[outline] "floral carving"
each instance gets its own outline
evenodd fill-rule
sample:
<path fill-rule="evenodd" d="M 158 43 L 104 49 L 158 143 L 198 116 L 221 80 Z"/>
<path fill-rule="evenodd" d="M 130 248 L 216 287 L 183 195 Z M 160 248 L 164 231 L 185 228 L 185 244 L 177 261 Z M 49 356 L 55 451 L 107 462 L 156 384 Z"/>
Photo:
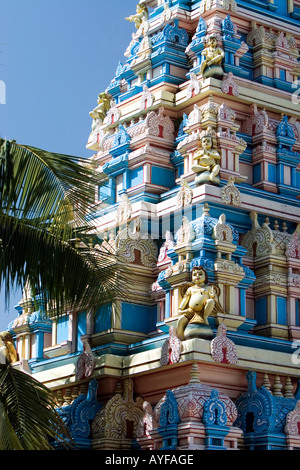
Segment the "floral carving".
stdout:
<path fill-rule="evenodd" d="M 235 0 L 202 0 L 200 4 L 200 14 L 205 13 L 203 12 L 208 11 L 217 6 L 221 6 L 222 7 L 226 10 L 230 10 L 231 8 L 231 11 L 236 12 L 237 10 L 237 5 Z"/>
<path fill-rule="evenodd" d="M 178 411 L 181 422 L 188 421 L 192 419 L 196 419 L 202 422 L 205 402 L 210 399 L 212 390 L 210 386 L 201 383 L 199 379 L 199 373 L 197 364 L 194 364 L 191 372 L 191 380 L 187 385 L 181 386 L 172 390 L 178 406 Z M 220 392 L 219 395 L 219 400 L 224 403 L 227 419 L 226 425 L 231 425 L 234 423 L 237 417 L 237 410 L 234 403 L 225 395 Z M 166 400 L 166 396 L 159 401 L 154 410 L 155 421 L 159 423 L 161 407 Z"/>
<path fill-rule="evenodd" d="M 239 96 L 239 88 L 235 80 L 234 79 L 233 74 L 234 73 L 230 72 L 223 78 L 222 83 L 222 92 L 233 96 Z"/>
<path fill-rule="evenodd" d="M 168 250 L 173 249 L 174 245 L 174 242 L 173 237 L 171 232 L 167 230 L 165 236 L 165 241 L 161 247 L 160 250 L 158 258 L 158 262 L 162 262 L 166 260 L 168 258 L 167 253 Z"/>
<path fill-rule="evenodd" d="M 176 235 L 176 239 L 177 245 L 179 245 L 193 241 L 195 239 L 195 235 L 194 231 L 189 222 L 188 218 L 185 216 L 183 216 L 182 221 L 182 225 L 178 231 Z"/>
<path fill-rule="evenodd" d="M 288 244 L 286 250 L 286 256 L 291 258 L 295 258 L 299 259 L 300 257 L 300 245 L 299 236 L 298 232 L 294 232 L 292 238 Z"/>
<path fill-rule="evenodd" d="M 197 77 L 195 73 L 191 72 L 190 75 L 190 82 L 187 88 L 187 99 L 188 99 L 199 94 L 201 90 L 201 84 Z"/>
<path fill-rule="evenodd" d="M 164 343 L 162 347 L 161 358 L 161 366 L 164 366 L 170 364 L 178 363 L 180 359 L 181 354 L 181 350 L 182 344 L 176 333 L 176 328 L 170 326 L 169 333 L 169 337 Z"/>
<path fill-rule="evenodd" d="M 156 113 L 153 111 L 149 113 L 146 119 L 146 133 L 152 136 L 164 138 L 170 140 L 174 140 L 174 135 L 175 127 L 173 122 L 169 116 L 164 116 L 164 108 L 160 106 L 158 113 Z"/>
<path fill-rule="evenodd" d="M 222 426 L 226 425 L 227 419 L 226 411 L 225 406 L 219 399 L 219 392 L 217 389 L 213 389 L 210 398 L 205 402 L 204 407 L 203 419 L 203 423 L 207 425 L 217 425 Z"/>
<path fill-rule="evenodd" d="M 143 416 L 140 420 L 137 427 L 137 437 L 140 438 L 145 437 L 149 438 L 151 437 L 151 433 L 153 429 L 153 412 L 151 404 L 145 401 L 143 404 Z"/>
<path fill-rule="evenodd" d="M 143 418 L 143 400 L 139 396 L 135 401 L 133 398 L 133 383 L 132 379 L 126 379 L 124 382 L 124 388 L 123 397 L 120 389 L 118 388 L 115 395 L 110 399 L 106 405 L 96 416 L 92 424 L 92 430 L 93 436 L 115 439 L 120 440 L 128 438 L 127 422 L 133 422 L 133 435 L 136 436 L 140 420 Z"/>
<path fill-rule="evenodd" d="M 106 115 L 105 122 L 104 120 L 105 124 L 113 124 L 119 121 L 120 117 L 120 112 L 118 108 L 117 107 L 115 100 L 111 100 L 111 105 L 109 110 Z"/>
<path fill-rule="evenodd" d="M 233 175 L 230 175 L 227 184 L 222 188 L 221 192 L 221 196 L 222 200 L 226 205 L 231 204 L 235 206 L 240 206 L 241 202 L 240 191 L 234 186 L 235 178 Z"/>
<path fill-rule="evenodd" d="M 266 111 L 264 110 L 258 111 L 258 109 L 256 105 L 255 104 L 251 106 L 251 114 L 250 118 L 245 121 L 243 125 L 243 132 L 249 135 L 254 135 L 267 130 L 269 121 L 268 115 Z"/>
<path fill-rule="evenodd" d="M 142 96 L 140 100 L 140 111 L 144 110 L 152 106 L 154 102 L 154 97 L 147 86 L 148 85 L 144 85 L 143 90 Z"/>
<path fill-rule="evenodd" d="M 182 179 L 180 183 L 181 187 L 177 195 L 177 207 L 183 207 L 187 205 L 191 204 L 193 196 L 193 192 L 188 183 L 185 179 Z"/>
<path fill-rule="evenodd" d="M 132 206 L 128 197 L 127 194 L 122 194 L 120 203 L 117 210 L 116 219 L 117 223 L 127 222 L 127 220 L 131 218 L 130 217 L 132 212 Z"/>
<path fill-rule="evenodd" d="M 148 235 L 145 237 L 142 236 L 139 228 L 136 228 L 132 231 L 127 227 L 119 233 L 116 238 L 116 253 L 120 261 L 132 263 L 136 261 L 136 250 L 140 253 L 140 257 L 141 263 L 145 266 L 149 267 L 153 267 L 157 262 L 157 247 L 154 241 Z"/>
<path fill-rule="evenodd" d="M 215 226 L 213 232 L 213 238 L 219 241 L 226 241 L 231 243 L 233 241 L 233 237 L 232 230 L 230 226 L 226 224 L 226 218 L 225 214 L 221 214 L 219 218 L 218 222 Z"/>
<path fill-rule="evenodd" d="M 285 433 L 289 435 L 298 435 L 299 437 L 300 431 L 300 400 L 298 400 L 295 409 L 289 412 L 286 418 L 286 420 Z"/>
<path fill-rule="evenodd" d="M 226 335 L 227 329 L 226 325 L 223 323 L 218 327 L 217 335 L 211 342 L 211 352 L 213 359 L 217 362 L 221 363 L 236 364 L 238 359 L 237 356 L 237 352 L 235 344 L 229 339 L 228 339 Z"/>
<path fill-rule="evenodd" d="M 87 343 L 83 345 L 83 352 L 79 357 L 76 366 L 75 375 L 75 379 L 76 381 L 81 380 L 84 378 L 88 378 L 89 377 L 93 374 L 95 362 L 95 358 L 92 352 L 90 345 Z"/>
<path fill-rule="evenodd" d="M 257 219 L 257 212 L 251 212 L 250 217 L 252 221 L 252 227 L 251 231 L 246 234 L 243 239 L 242 244 L 244 247 L 248 249 L 248 254 L 251 256 L 262 256 L 273 253 L 275 250 L 273 242 L 274 239 L 272 231 L 267 223 L 264 223 L 260 226 Z"/>

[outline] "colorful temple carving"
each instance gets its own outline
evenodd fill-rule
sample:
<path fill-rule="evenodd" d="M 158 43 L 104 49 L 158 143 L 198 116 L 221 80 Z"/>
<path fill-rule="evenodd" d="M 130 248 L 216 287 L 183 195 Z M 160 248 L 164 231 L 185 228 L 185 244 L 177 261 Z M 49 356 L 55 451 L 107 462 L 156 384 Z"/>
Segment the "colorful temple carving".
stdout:
<path fill-rule="evenodd" d="M 1 334 L 3 354 L 12 356 L 14 366 L 26 371 L 55 391 L 58 407 L 79 449 L 128 450 L 210 450 L 300 449 L 300 358 L 300 119 L 299 92 L 300 0 L 144 0 L 137 5 L 136 13 L 125 19 L 133 23 L 133 32 L 114 76 L 91 113 L 92 129 L 87 145 L 101 178 L 96 189 L 95 210 L 89 216 L 97 228 L 98 241 L 127 265 L 132 281 L 128 287 L 128 294 L 105 308 L 70 312 L 53 321 L 34 303 L 29 288 L 17 306 L 18 316 L 8 327 L 9 335 Z"/>

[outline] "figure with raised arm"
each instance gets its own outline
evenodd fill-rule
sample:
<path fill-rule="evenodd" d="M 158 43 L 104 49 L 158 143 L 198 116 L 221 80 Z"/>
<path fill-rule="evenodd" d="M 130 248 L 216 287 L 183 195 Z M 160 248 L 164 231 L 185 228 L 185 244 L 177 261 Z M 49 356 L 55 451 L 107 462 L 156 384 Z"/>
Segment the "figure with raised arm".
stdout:
<path fill-rule="evenodd" d="M 186 291 L 179 308 L 179 317 L 177 323 L 177 335 L 180 340 L 185 340 L 185 331 L 188 324 L 196 324 L 208 325 L 208 316 L 212 313 L 215 306 L 215 301 L 217 294 L 214 286 L 208 284 L 208 280 L 206 270 L 201 266 L 195 266 L 192 270 L 192 284 Z"/>
<path fill-rule="evenodd" d="M 222 60 L 225 54 L 222 48 L 218 46 L 218 40 L 216 35 L 211 35 L 208 39 L 208 43 L 207 47 L 203 50 L 202 55 L 206 58 L 202 60 L 200 70 L 200 74 L 205 78 L 213 76 L 218 77 L 223 76 L 224 72 L 222 68 Z"/>
<path fill-rule="evenodd" d="M 138 37 L 142 35 L 145 36 L 147 33 L 149 29 L 149 22 L 148 24 L 149 15 L 147 6 L 144 2 L 137 4 L 136 10 L 136 14 L 130 16 L 125 18 L 127 20 L 134 23 L 137 30 L 137 31 L 136 35 L 132 35 Z"/>

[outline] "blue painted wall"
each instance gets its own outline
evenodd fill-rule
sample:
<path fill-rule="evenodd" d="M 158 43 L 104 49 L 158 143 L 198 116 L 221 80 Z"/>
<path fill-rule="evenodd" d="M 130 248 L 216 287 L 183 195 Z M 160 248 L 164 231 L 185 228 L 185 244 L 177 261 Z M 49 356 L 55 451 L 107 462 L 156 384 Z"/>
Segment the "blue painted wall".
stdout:
<path fill-rule="evenodd" d="M 156 307 L 138 305 L 126 303 L 122 303 L 122 315 L 121 328 L 128 331 L 133 331 L 147 334 L 155 329 L 156 316 L 154 315 L 154 311 L 156 314 Z"/>
<path fill-rule="evenodd" d="M 287 323 L 287 299 L 284 297 L 277 296 L 277 323 L 282 325 L 286 325 Z"/>
<path fill-rule="evenodd" d="M 141 167 L 131 170 L 130 171 L 130 187 L 134 187 L 135 186 L 143 183 L 143 167 Z"/>
<path fill-rule="evenodd" d="M 85 334 L 86 334 L 86 329 L 87 325 L 86 318 L 86 313 L 84 310 L 83 312 L 79 312 L 77 315 L 77 328 L 76 333 L 77 331 L 76 346 L 76 350 L 78 351 L 83 350 L 83 344 L 81 340 L 81 336 Z"/>
<path fill-rule="evenodd" d="M 255 303 L 255 309 L 257 324 L 257 326 L 266 324 L 267 320 L 267 301 L 266 297 L 262 297 L 262 298 L 256 300 Z"/>
<path fill-rule="evenodd" d="M 57 344 L 59 344 L 64 341 L 68 340 L 68 336 L 69 324 L 68 317 L 62 317 L 58 319 L 57 324 Z"/>
<path fill-rule="evenodd" d="M 101 307 L 96 311 L 94 323 L 94 332 L 97 333 L 110 329 L 112 325 L 111 322 L 112 309 L 111 305 L 106 305 Z"/>
<path fill-rule="evenodd" d="M 170 188 L 174 187 L 175 183 L 175 171 L 162 168 L 158 167 L 152 166 L 151 177 L 151 182 L 154 184 L 167 187 Z"/>

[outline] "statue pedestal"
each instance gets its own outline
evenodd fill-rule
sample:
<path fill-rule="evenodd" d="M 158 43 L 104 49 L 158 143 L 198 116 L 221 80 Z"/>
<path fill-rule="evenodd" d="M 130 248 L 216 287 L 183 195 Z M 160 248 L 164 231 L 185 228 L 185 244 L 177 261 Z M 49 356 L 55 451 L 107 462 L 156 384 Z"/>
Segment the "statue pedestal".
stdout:
<path fill-rule="evenodd" d="M 202 323 L 189 323 L 185 329 L 184 335 L 184 339 L 199 338 L 205 339 L 209 339 L 209 340 L 213 338 L 213 332 L 210 326 L 206 324 Z"/>
<path fill-rule="evenodd" d="M 209 77 L 212 77 L 222 79 L 224 73 L 223 69 L 221 65 L 211 65 L 206 68 L 203 73 L 203 78 L 205 79 Z"/>
<path fill-rule="evenodd" d="M 197 187 L 198 186 L 202 184 L 210 183 L 211 184 L 220 185 L 220 179 L 217 175 L 212 181 L 210 178 L 211 171 L 205 171 L 200 173 L 195 177 L 195 182 Z"/>

